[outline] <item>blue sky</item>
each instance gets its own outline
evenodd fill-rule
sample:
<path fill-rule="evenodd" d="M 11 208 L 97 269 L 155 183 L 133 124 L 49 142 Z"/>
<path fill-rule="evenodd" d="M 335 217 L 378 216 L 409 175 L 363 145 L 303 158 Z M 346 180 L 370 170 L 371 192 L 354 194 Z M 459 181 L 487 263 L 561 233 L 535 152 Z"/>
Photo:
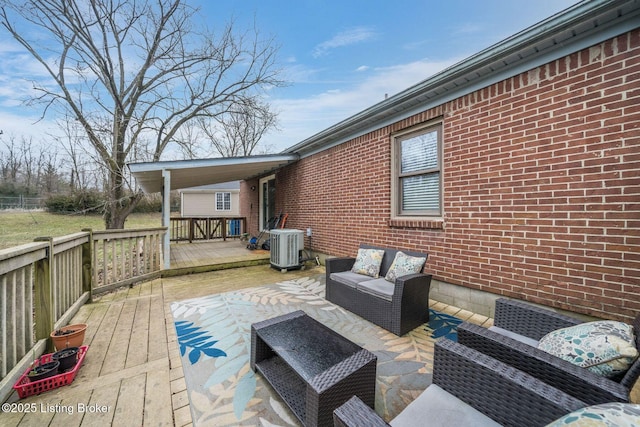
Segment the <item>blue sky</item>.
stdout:
<path fill-rule="evenodd" d="M 213 29 L 233 16 L 239 29 L 255 25 L 263 35 L 274 37 L 280 47 L 280 63 L 289 86 L 269 91 L 270 101 L 279 113 L 279 130 L 263 137 L 263 143 L 274 152 L 278 152 L 384 99 L 385 94 L 392 95 L 576 3 L 570 0 L 400 0 L 396 2 L 377 0 L 290 0 L 229 0 L 225 1 L 189 0 L 190 4 L 201 7 L 201 19 Z M 0 38 L 0 128 L 7 135 L 28 135 L 37 140 L 54 128 L 54 117 L 48 117 L 37 124 L 33 124 L 40 112 L 27 109 L 20 105 L 21 86 L 28 85 L 24 79 L 40 73 L 7 38 L 4 32 Z M 20 58 L 20 68 L 8 66 Z"/>

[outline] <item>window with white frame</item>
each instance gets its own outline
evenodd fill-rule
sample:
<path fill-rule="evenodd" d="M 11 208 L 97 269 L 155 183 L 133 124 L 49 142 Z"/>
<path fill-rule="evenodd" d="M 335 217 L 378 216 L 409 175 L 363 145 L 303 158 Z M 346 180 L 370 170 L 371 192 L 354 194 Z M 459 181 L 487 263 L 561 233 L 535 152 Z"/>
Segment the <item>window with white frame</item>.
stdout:
<path fill-rule="evenodd" d="M 441 132 L 442 127 L 440 123 L 397 135 L 392 138 L 394 162 L 394 169 L 392 175 L 392 195 L 395 217 L 440 217 L 442 213 L 442 185 L 441 162 Z"/>
<path fill-rule="evenodd" d="M 215 194 L 216 198 L 216 210 L 221 211 L 230 211 L 231 209 L 231 193 L 229 192 L 218 192 Z"/>

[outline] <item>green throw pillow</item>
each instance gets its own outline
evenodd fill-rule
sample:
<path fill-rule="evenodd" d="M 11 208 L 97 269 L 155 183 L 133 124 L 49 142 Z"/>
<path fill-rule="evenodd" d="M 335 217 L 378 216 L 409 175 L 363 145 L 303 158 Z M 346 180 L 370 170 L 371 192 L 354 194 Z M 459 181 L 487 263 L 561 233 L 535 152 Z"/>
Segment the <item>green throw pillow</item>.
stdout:
<path fill-rule="evenodd" d="M 564 416 L 548 425 L 546 427 L 559 427 L 572 426 L 579 427 L 588 426 L 611 427 L 630 427 L 640 425 L 640 405 L 636 404 L 629 404 L 618 402 L 607 403 L 591 406 L 577 410 Z"/>
<path fill-rule="evenodd" d="M 396 278 L 407 275 L 421 272 L 426 261 L 426 257 L 415 257 L 407 255 L 400 251 L 398 251 L 391 266 L 386 274 L 385 279 L 390 282 L 395 283 Z"/>
<path fill-rule="evenodd" d="M 590 370 L 597 374 L 607 377 L 613 377 L 620 373 L 625 372 L 638 357 L 638 351 L 635 346 L 633 326 L 621 322 L 613 321 L 594 321 L 556 330 L 546 335 L 539 341 L 538 348 L 563 359 Z"/>
<path fill-rule="evenodd" d="M 355 273 L 361 274 L 377 278 L 380 270 L 384 254 L 384 250 L 370 249 L 359 249 L 356 259 L 351 271 Z"/>

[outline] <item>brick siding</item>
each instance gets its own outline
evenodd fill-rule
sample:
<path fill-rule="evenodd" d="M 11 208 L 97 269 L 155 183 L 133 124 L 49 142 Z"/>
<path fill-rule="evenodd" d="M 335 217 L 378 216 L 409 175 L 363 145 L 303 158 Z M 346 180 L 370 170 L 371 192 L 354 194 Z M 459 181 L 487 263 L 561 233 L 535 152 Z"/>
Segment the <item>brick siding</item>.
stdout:
<path fill-rule="evenodd" d="M 289 214 L 287 228 L 313 229 L 311 249 L 331 255 L 354 255 L 360 242 L 429 252 L 426 270 L 444 282 L 601 317 L 627 320 L 640 311 L 640 30 L 636 30 L 496 84 L 303 159 L 276 173 L 277 208 Z M 391 134 L 435 118 L 442 118 L 443 134 L 444 221 L 391 221 Z M 258 204 L 257 191 L 252 194 L 254 207 Z"/>

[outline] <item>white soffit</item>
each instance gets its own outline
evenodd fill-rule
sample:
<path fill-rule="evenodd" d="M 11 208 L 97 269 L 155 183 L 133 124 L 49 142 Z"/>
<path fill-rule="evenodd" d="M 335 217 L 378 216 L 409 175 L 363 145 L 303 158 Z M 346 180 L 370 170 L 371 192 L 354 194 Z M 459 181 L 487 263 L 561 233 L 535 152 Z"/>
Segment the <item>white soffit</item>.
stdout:
<path fill-rule="evenodd" d="M 144 192 L 148 193 L 161 192 L 163 188 L 163 171 L 170 171 L 170 186 L 172 190 L 226 182 L 238 180 L 245 180 L 267 174 L 288 164 L 297 161 L 299 157 L 296 153 L 272 155 L 237 157 L 174 161 L 167 161 L 134 163 L 128 164 L 129 169 Z"/>

